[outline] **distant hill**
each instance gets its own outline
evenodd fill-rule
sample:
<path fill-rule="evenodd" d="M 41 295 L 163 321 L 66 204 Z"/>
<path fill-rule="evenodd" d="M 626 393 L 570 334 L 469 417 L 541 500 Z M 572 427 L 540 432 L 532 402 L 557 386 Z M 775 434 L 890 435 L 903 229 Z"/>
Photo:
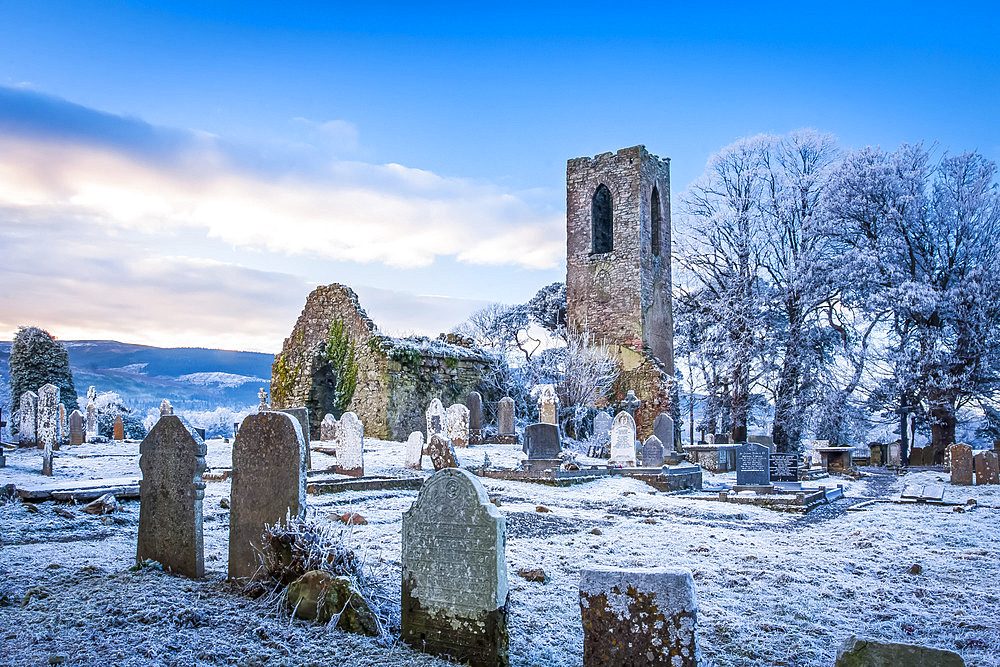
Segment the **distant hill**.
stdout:
<path fill-rule="evenodd" d="M 162 348 L 109 341 L 62 341 L 68 352 L 74 383 L 82 403 L 86 403 L 86 392 L 92 384 L 98 392 L 116 392 L 125 404 L 141 412 L 158 405 L 165 397 L 176 407 L 186 410 L 211 410 L 221 407 L 240 408 L 257 404 L 257 392 L 260 387 L 268 388 L 270 383 L 270 368 L 274 358 L 271 354 L 198 348 Z M 11 409 L 9 393 L 9 359 L 11 342 L 0 342 L 0 399 L 5 420 Z"/>

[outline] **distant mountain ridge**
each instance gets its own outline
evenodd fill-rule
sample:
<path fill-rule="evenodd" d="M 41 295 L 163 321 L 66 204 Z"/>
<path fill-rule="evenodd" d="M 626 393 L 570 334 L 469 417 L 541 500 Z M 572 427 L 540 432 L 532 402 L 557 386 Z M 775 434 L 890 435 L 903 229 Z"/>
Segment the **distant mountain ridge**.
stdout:
<path fill-rule="evenodd" d="M 260 387 L 269 388 L 273 354 L 200 348 L 162 348 L 106 340 L 94 341 L 67 341 L 62 341 L 68 352 L 74 383 L 81 402 L 85 402 L 88 387 L 93 385 L 98 392 L 116 392 L 127 406 L 143 411 L 158 404 L 164 397 L 177 407 L 194 410 L 210 410 L 220 407 L 242 407 L 257 404 L 257 393 Z M 12 408 L 9 392 L 9 358 L 12 342 L 0 342 L 0 404 L 5 404 L 4 415 L 9 415 Z"/>

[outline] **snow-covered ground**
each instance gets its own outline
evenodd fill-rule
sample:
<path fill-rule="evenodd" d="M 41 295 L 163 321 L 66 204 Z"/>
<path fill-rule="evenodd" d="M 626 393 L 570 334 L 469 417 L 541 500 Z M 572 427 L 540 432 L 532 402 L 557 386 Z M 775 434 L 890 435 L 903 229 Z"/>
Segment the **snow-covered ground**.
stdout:
<path fill-rule="evenodd" d="M 874 503 L 862 511 L 842 511 L 866 497 L 897 498 L 904 485 L 947 482 L 942 474 L 923 471 L 900 476 L 871 475 L 859 481 L 831 477 L 813 484 L 844 484 L 848 498 L 804 516 L 714 501 L 705 494 L 665 494 L 631 478 L 614 477 L 565 488 L 482 479 L 508 521 L 507 557 L 511 586 L 510 642 L 513 665 L 577 665 L 582 661 L 582 637 L 578 601 L 579 570 L 590 565 L 633 567 L 678 566 L 692 570 L 698 591 L 700 641 L 705 665 L 832 665 L 838 647 L 849 634 L 946 648 L 959 652 L 969 665 L 999 665 L 1000 656 L 1000 487 L 946 487 L 945 501 L 977 500 L 977 507 Z M 73 519 L 56 515 L 54 502 L 41 503 L 37 514 L 15 501 L 0 506 L 0 665 L 48 664 L 50 656 L 65 656 L 70 664 L 447 664 L 398 645 L 386 647 L 373 640 L 303 623 L 242 595 L 225 582 L 229 514 L 219 503 L 229 495 L 229 482 L 209 482 L 204 503 L 207 578 L 198 582 L 148 569 L 132 573 L 139 502 L 127 501 L 123 512 L 103 519 L 75 511 Z M 350 511 L 363 515 L 369 524 L 352 528 L 349 538 L 394 589 L 399 577 L 401 514 L 414 501 L 417 491 L 371 491 L 308 496 L 310 512 L 320 519 Z M 85 445 L 56 452 L 57 478 L 81 479 L 138 475 L 138 443 Z M 368 475 L 430 475 L 403 469 L 404 444 L 366 438 L 365 462 Z M 40 482 L 40 451 L 22 450 L 7 453 L 8 468 L 0 469 L 0 484 Z M 494 466 L 512 467 L 522 456 L 518 446 L 480 446 L 458 451 L 463 466 L 480 466 L 486 453 Z M 230 444 L 209 440 L 209 467 L 229 467 Z M 550 577 L 545 583 L 528 582 L 516 574 L 520 568 L 540 568 Z M 335 457 L 313 452 L 313 468 L 332 467 Z M 735 482 L 731 474 L 706 475 L 706 482 Z"/>

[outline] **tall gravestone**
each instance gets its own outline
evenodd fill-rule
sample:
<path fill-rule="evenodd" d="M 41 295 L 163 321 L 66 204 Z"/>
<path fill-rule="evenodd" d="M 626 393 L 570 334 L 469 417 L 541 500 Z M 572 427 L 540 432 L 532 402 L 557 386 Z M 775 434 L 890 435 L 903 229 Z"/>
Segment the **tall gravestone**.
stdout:
<path fill-rule="evenodd" d="M 324 441 L 331 441 L 336 439 L 337 435 L 337 427 L 338 421 L 333 415 L 328 413 L 324 417 L 321 423 L 320 430 L 320 439 Z"/>
<path fill-rule="evenodd" d="M 338 423 L 337 456 L 336 472 L 342 474 L 358 477 L 364 476 L 363 440 L 363 424 L 354 412 L 345 412 Z"/>
<path fill-rule="evenodd" d="M 617 466 L 635 466 L 636 452 L 635 440 L 636 436 L 636 424 L 630 413 L 622 411 L 614 418 L 611 433 L 609 464 Z"/>
<path fill-rule="evenodd" d="M 540 385 L 537 391 L 537 397 L 540 423 L 557 424 L 557 409 L 559 401 L 554 388 L 550 383 L 544 385 Z"/>
<path fill-rule="evenodd" d="M 448 468 L 457 468 L 458 463 L 454 448 L 450 440 L 435 433 L 431 438 L 427 446 L 428 453 L 435 471 L 439 471 Z"/>
<path fill-rule="evenodd" d="M 658 437 L 654 434 L 647 438 L 642 447 L 642 463 L 643 467 L 662 467 L 665 461 L 664 454 L 664 448 Z"/>
<path fill-rule="evenodd" d="M 434 398 L 429 404 L 425 414 L 427 423 L 426 430 L 427 442 L 430 443 L 431 437 L 436 434 L 447 440 L 447 413 L 440 399 Z"/>
<path fill-rule="evenodd" d="M 738 448 L 736 458 L 737 486 L 766 486 L 770 484 L 770 451 L 768 447 L 754 443 L 747 443 Z"/>
<path fill-rule="evenodd" d="M 37 430 L 37 417 L 38 395 L 31 391 L 27 391 L 20 396 L 19 409 L 18 436 L 20 445 L 26 447 L 34 447 L 38 445 Z"/>
<path fill-rule="evenodd" d="M 113 439 L 116 441 L 122 441 L 125 439 L 125 435 L 123 422 L 121 414 L 117 414 L 114 421 L 113 428 Z"/>
<path fill-rule="evenodd" d="M 580 605 L 584 636 L 583 666 L 588 667 L 602 667 L 606 665 L 660 665 L 672 667 L 696 667 L 701 659 L 697 639 L 697 602 L 692 574 L 688 570 L 673 568 L 618 569 L 607 567 L 589 567 L 580 571 Z"/>
<path fill-rule="evenodd" d="M 601 411 L 595 415 L 594 422 L 594 429 L 588 453 L 592 456 L 599 457 L 604 457 L 609 455 L 609 448 L 613 418 L 607 412 Z"/>
<path fill-rule="evenodd" d="M 204 576 L 203 520 L 202 505 L 206 483 L 201 479 L 206 467 L 207 448 L 204 441 L 188 423 L 178 416 L 168 414 L 161 417 L 140 444 L 139 466 L 142 473 L 140 488 L 140 509 L 136 559 L 140 564 L 147 559 L 155 560 L 172 572 L 195 578 Z"/>
<path fill-rule="evenodd" d="M 58 449 L 61 444 L 68 438 L 68 430 L 67 415 L 65 405 L 61 401 L 58 405 L 57 433 L 54 448 Z"/>
<path fill-rule="evenodd" d="M 998 458 L 996 453 L 992 451 L 981 451 L 976 454 L 974 458 L 974 462 L 976 481 L 976 485 L 995 485 L 1000 483 L 1000 470 L 998 470 Z"/>
<path fill-rule="evenodd" d="M 300 426 L 306 446 L 305 455 L 306 469 L 311 470 L 311 450 L 310 427 L 308 409 L 304 407 L 297 407 L 279 410 L 282 412 L 291 415 L 299 422 Z"/>
<path fill-rule="evenodd" d="M 507 623 L 508 593 L 505 519 L 490 501 L 484 488 L 477 478 L 465 470 L 450 467 L 437 473 L 424 483 L 414 504 L 402 516 L 402 638 L 406 643 L 421 651 L 480 667 L 509 664 Z"/>
<path fill-rule="evenodd" d="M 265 411 L 251 414 L 244 419 L 233 446 L 233 464 L 231 498 L 229 552 L 229 579 L 249 578 L 257 571 L 258 563 L 254 546 L 259 547 L 264 525 L 284 521 L 287 513 L 294 517 L 304 516 L 306 505 L 306 492 L 305 443 L 299 422 L 287 413 Z"/>
<path fill-rule="evenodd" d="M 963 443 L 959 443 L 950 446 L 952 467 L 951 468 L 951 484 L 956 485 L 973 485 L 973 456 L 971 447 Z"/>
<path fill-rule="evenodd" d="M 543 423 L 530 424 L 525 429 L 525 443 L 524 450 L 529 459 L 543 459 L 547 460 L 558 459 L 561 447 L 558 428 L 555 424 Z"/>
<path fill-rule="evenodd" d="M 60 392 L 59 388 L 51 384 L 46 384 L 38 389 L 37 420 L 37 435 L 39 446 L 55 449 L 59 436 L 59 398 Z"/>
<path fill-rule="evenodd" d="M 514 402 L 512 398 L 508 397 L 503 397 L 498 403 L 497 417 L 498 425 L 498 442 L 508 444 L 517 442 L 517 438 L 515 430 L 515 419 Z"/>
<path fill-rule="evenodd" d="M 674 422 L 671 416 L 665 413 L 660 413 L 654 421 L 653 429 L 653 433 L 659 440 L 665 453 L 671 453 L 675 451 L 675 435 Z"/>
<path fill-rule="evenodd" d="M 483 419 L 482 398 L 480 392 L 471 392 L 467 398 L 465 404 L 469 412 L 469 444 L 483 444 Z"/>
<path fill-rule="evenodd" d="M 467 447 L 469 440 L 469 424 L 470 416 L 468 408 L 463 404 L 453 404 L 446 410 L 447 422 L 447 436 L 452 442 L 455 447 Z"/>
<path fill-rule="evenodd" d="M 901 455 L 901 443 L 897 441 L 888 445 L 887 465 L 891 467 L 900 467 L 902 462 Z"/>
<path fill-rule="evenodd" d="M 84 430 L 83 417 L 79 410 L 74 410 L 69 417 L 69 445 L 81 445 L 84 441 Z"/>
<path fill-rule="evenodd" d="M 422 468 L 422 460 L 424 445 L 423 434 L 419 431 L 413 431 L 410 435 L 406 443 L 406 449 L 405 466 L 410 469 L 419 470 Z"/>
<path fill-rule="evenodd" d="M 85 439 L 92 442 L 98 435 L 96 400 L 96 390 L 94 386 L 90 386 L 88 390 L 88 401 L 86 409 L 86 424 Z"/>

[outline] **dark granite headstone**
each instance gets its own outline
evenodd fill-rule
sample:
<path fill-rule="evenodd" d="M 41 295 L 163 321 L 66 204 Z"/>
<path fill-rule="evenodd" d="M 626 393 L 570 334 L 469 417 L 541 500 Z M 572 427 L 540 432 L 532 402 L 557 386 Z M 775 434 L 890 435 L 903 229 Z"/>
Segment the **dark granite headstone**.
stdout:
<path fill-rule="evenodd" d="M 770 482 L 798 482 L 798 455 L 793 453 L 771 453 L 769 459 L 769 471 Z"/>
<path fill-rule="evenodd" d="M 525 427 L 525 450 L 529 459 L 557 459 L 560 451 L 560 440 L 558 426 L 547 423 L 536 423 Z"/>
<path fill-rule="evenodd" d="M 653 433 L 660 442 L 665 453 L 673 452 L 675 448 L 674 443 L 674 423 L 672 417 L 665 413 L 660 413 L 656 418 L 653 425 Z"/>
<path fill-rule="evenodd" d="M 770 484 L 769 447 L 753 443 L 749 443 L 738 447 L 737 454 L 736 470 L 737 474 L 737 486 L 766 486 Z"/>
<path fill-rule="evenodd" d="M 505 549 L 506 537 L 505 519 L 493 503 L 477 478 L 465 470 L 449 468 L 436 473 L 424 483 L 414 504 L 402 516 L 402 640 L 419 650 L 477 667 L 507 666 L 508 662 L 508 587 Z"/>
<path fill-rule="evenodd" d="M 664 463 L 664 448 L 658 437 L 654 434 L 647 438 L 641 449 L 642 467 L 662 467 Z"/>
<path fill-rule="evenodd" d="M 202 505 L 205 487 L 202 475 L 206 467 L 205 458 L 207 449 L 204 441 L 191 426 L 178 416 L 169 414 L 161 417 L 140 444 L 139 466 L 142 472 L 140 487 L 140 508 L 136 559 L 140 564 L 147 559 L 155 560 L 172 572 L 195 578 L 204 576 L 203 523 Z"/>
<path fill-rule="evenodd" d="M 229 579 L 252 577 L 257 569 L 255 545 L 259 547 L 264 525 L 284 521 L 288 512 L 293 518 L 304 515 L 306 507 L 306 479 L 305 456 L 306 447 L 299 423 L 293 416 L 284 413 L 267 411 L 250 414 L 244 419 L 233 446 L 233 468 L 232 476 L 229 546 Z"/>
<path fill-rule="evenodd" d="M 472 392 L 467 398 L 465 404 L 469 411 L 469 427 L 470 431 L 482 431 L 483 427 L 482 402 L 482 398 L 479 392 Z"/>

